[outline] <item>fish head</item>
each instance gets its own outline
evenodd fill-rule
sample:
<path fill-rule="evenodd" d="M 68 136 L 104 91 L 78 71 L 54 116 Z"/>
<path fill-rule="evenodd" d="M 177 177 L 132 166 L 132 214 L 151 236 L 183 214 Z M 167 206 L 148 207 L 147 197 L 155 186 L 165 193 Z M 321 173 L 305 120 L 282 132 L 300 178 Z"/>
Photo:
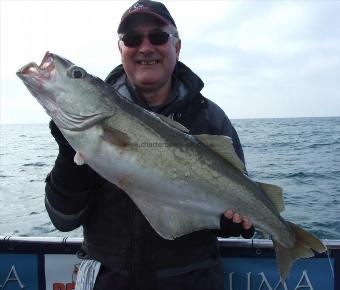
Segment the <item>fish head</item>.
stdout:
<path fill-rule="evenodd" d="M 47 52 L 44 57 L 40 65 L 32 62 L 24 66 L 17 72 L 17 76 L 22 80 L 30 92 L 44 108 L 48 115 L 52 118 L 59 128 L 75 131 L 83 130 L 95 124 L 100 121 L 113 115 L 114 111 L 114 107 L 113 100 L 109 97 L 114 94 L 114 89 L 109 85 L 100 79 L 87 73 L 84 69 L 75 65 L 70 61 L 55 54 Z"/>

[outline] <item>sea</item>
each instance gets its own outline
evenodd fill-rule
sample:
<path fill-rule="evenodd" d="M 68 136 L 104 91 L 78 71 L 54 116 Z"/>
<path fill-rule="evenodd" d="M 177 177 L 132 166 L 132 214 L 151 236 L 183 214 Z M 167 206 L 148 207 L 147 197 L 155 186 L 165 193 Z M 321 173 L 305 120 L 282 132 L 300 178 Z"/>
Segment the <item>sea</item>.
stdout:
<path fill-rule="evenodd" d="M 253 180 L 280 185 L 284 190 L 285 210 L 282 215 L 288 220 L 295 223 L 312 232 L 322 239 L 340 239 L 340 117 L 326 117 L 324 118 L 286 118 L 264 119 L 240 119 L 232 121 L 239 135 L 244 151 L 248 173 Z M 48 124 L 1 125 L 0 130 L 0 235 L 25 236 L 82 237 L 82 228 L 67 233 L 59 232 L 51 223 L 44 206 L 44 194 L 45 178 L 53 166 L 58 151 L 57 146 L 49 131 Z"/>

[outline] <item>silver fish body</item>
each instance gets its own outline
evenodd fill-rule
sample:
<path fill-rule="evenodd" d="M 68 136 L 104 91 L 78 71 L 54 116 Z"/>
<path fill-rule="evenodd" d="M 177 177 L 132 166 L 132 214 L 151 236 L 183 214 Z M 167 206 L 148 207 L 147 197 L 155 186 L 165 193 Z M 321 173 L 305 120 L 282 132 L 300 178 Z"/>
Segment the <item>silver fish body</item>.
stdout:
<path fill-rule="evenodd" d="M 325 252 L 325 247 L 316 237 L 282 218 L 279 211 L 283 210 L 282 192 L 279 187 L 253 181 L 245 174 L 243 165 L 235 153 L 230 138 L 224 136 L 192 135 L 181 125 L 167 118 L 145 110 L 121 96 L 110 86 L 69 61 L 54 54 L 46 53 L 40 66 L 30 63 L 19 70 L 17 74 L 55 122 L 71 145 L 78 152 L 78 156 L 102 176 L 124 190 L 136 204 L 159 235 L 166 239 L 172 239 L 202 229 L 219 229 L 220 216 L 227 208 L 251 218 L 256 228 L 270 235 L 273 241 L 277 256 L 281 281 L 285 280 L 292 264 L 297 258 L 314 256 L 312 249 L 318 252 Z"/>

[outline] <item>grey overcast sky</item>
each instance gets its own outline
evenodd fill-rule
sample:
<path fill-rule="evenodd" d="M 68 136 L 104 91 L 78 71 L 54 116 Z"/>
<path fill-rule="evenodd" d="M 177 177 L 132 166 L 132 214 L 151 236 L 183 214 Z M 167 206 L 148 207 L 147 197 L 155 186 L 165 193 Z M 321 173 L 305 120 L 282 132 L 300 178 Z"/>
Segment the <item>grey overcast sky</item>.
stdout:
<path fill-rule="evenodd" d="M 221 106 L 230 118 L 297 117 L 340 116 L 340 1 L 195 1 L 163 0 L 176 22 L 182 41 L 182 48 L 180 59 L 202 78 L 205 84 L 203 94 Z M 16 123 L 45 123 L 50 119 L 14 73 L 26 63 L 33 61 L 39 63 L 47 50 L 60 55 L 83 67 L 90 73 L 103 79 L 120 61 L 117 45 L 116 29 L 122 14 L 134 1 L 42 1 L 33 1 L 1 0 L 1 110 L 0 120 L 1 124 Z"/>

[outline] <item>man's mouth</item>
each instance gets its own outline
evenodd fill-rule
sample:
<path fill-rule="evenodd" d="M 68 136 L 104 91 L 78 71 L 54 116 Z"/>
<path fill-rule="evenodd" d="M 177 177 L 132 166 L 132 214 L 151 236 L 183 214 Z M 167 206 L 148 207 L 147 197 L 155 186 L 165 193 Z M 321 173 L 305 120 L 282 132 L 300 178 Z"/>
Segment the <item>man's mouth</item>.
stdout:
<path fill-rule="evenodd" d="M 158 60 L 137 60 L 137 62 L 136 60 L 137 64 L 142 65 L 155 65 L 161 62 Z"/>

